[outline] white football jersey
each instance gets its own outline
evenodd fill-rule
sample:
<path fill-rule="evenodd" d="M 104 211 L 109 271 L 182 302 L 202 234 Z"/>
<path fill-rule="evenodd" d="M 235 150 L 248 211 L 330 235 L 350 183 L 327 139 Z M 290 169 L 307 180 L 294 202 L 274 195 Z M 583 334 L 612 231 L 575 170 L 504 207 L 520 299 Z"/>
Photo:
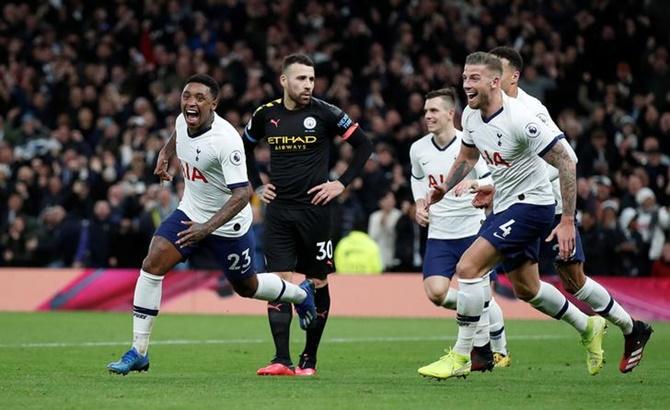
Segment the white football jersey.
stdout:
<path fill-rule="evenodd" d="M 428 191 L 436 186 L 445 182 L 449 171 L 459 153 L 461 147 L 462 134 L 459 130 L 454 139 L 445 147 L 439 147 L 432 133 L 419 139 L 413 143 L 410 149 L 411 170 L 412 178 L 411 183 L 414 200 L 425 198 Z M 450 191 L 441 201 L 429 207 L 429 225 L 428 238 L 439 239 L 459 239 L 476 235 L 485 217 L 484 209 L 476 209 L 470 204 L 475 195 L 468 193 L 458 198 Z M 492 181 L 487 177 L 490 173 L 484 161 L 480 158 L 474 169 L 467 175 L 465 179 L 487 179 L 479 183 L 486 184 Z"/>
<path fill-rule="evenodd" d="M 540 100 L 530 95 L 520 88 L 518 88 L 518 93 L 516 98 L 529 108 L 532 114 L 534 115 L 547 125 L 551 131 L 556 133 L 557 136 L 563 134 L 563 133 L 551 117 L 547 109 Z M 552 186 L 552 190 L 557 203 L 556 206 L 556 214 L 562 214 L 562 197 L 560 189 L 560 181 L 557 176 L 559 171 L 551 165 L 545 162 L 549 173 Z M 560 142 L 575 161 L 577 163 L 577 156 L 572 147 L 565 138 L 561 138 Z M 553 178 L 550 176 L 556 176 Z"/>
<path fill-rule="evenodd" d="M 232 125 L 216 114 L 210 130 L 193 137 L 188 136 L 186 121 L 181 113 L 176 120 L 176 149 L 185 183 L 184 194 L 178 206 L 192 221 L 203 223 L 207 221 L 224 206 L 231 196 L 233 188 L 248 185 L 244 147 L 240 135 Z M 252 222 L 252 213 L 251 208 L 248 203 L 237 215 L 212 233 L 224 237 L 240 237 L 247 232 Z"/>
<path fill-rule="evenodd" d="M 523 203 L 539 205 L 554 205 L 555 200 L 548 177 L 545 162 L 541 157 L 559 140 L 559 136 L 540 120 L 521 102 L 502 93 L 503 107 L 488 118 L 484 119 L 480 111 L 465 107 L 462 117 L 463 131 L 463 144 L 477 148 L 489 167 L 496 190 L 494 198 L 494 213 L 500 213 L 516 203 Z"/>

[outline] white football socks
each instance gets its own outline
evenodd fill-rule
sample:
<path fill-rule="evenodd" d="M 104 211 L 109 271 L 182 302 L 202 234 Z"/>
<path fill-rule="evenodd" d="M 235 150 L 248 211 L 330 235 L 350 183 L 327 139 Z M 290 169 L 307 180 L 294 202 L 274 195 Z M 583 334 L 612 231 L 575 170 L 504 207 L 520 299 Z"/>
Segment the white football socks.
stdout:
<path fill-rule="evenodd" d="M 133 304 L 133 347 L 144 357 L 147 353 L 150 335 L 155 320 L 159 312 L 162 293 L 163 276 L 155 275 L 149 273 L 145 271 L 141 270 L 135 288 Z"/>
<path fill-rule="evenodd" d="M 483 300 L 483 309 L 476 330 L 474 338 L 474 346 L 481 347 L 486 345 L 490 341 L 489 328 L 490 326 L 489 311 L 491 296 L 490 280 L 488 276 L 484 276 L 482 281 L 479 283 L 482 290 Z"/>
<path fill-rule="evenodd" d="M 483 310 L 484 302 L 484 297 L 481 286 L 482 277 L 474 279 L 458 279 L 459 287 L 457 303 L 458 338 L 453 350 L 460 354 L 469 356 L 472 349 L 475 332 Z"/>
<path fill-rule="evenodd" d="M 548 283 L 540 281 L 540 289 L 533 299 L 529 301 L 531 305 L 541 312 L 546 314 L 556 319 L 562 320 L 570 324 L 581 334 L 586 330 L 588 316 L 582 312 L 565 298 L 555 287 Z"/>
<path fill-rule="evenodd" d="M 297 304 L 303 302 L 307 296 L 305 291 L 298 286 L 290 282 L 285 281 L 277 275 L 272 273 L 260 273 L 256 275 L 258 283 L 258 286 L 253 298 L 272 302 L 277 301 L 293 303 Z"/>
<path fill-rule="evenodd" d="M 442 306 L 448 309 L 452 310 L 456 310 L 457 305 L 457 301 L 458 289 L 453 288 L 449 288 L 444 300 L 442 303 Z"/>
<path fill-rule="evenodd" d="M 489 306 L 489 316 L 490 328 L 489 326 L 491 346 L 492 351 L 506 355 L 508 354 L 507 350 L 503 314 L 501 309 L 494 298 L 492 296 Z"/>
<path fill-rule="evenodd" d="M 631 317 L 611 296 L 603 286 L 587 276 L 584 286 L 573 294 L 576 298 L 585 302 L 598 314 L 604 317 L 621 329 L 624 335 L 631 334 L 633 327 L 633 321 Z"/>

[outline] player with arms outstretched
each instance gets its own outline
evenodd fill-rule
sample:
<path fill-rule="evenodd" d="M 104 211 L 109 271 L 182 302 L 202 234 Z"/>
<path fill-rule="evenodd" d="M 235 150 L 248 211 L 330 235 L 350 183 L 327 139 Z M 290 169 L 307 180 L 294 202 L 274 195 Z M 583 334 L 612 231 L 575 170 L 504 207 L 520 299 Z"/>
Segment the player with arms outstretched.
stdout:
<path fill-rule="evenodd" d="M 463 74 L 463 86 L 469 103 L 462 116 L 463 140 L 460 152 L 451 169 L 446 182 L 431 192 L 431 204 L 437 203 L 473 169 L 481 155 L 489 166 L 496 189 L 493 212 L 482 227 L 476 240 L 464 253 L 457 265 L 456 272 L 459 278 L 459 290 L 457 303 L 458 339 L 453 349 L 426 375 L 442 379 L 470 374 L 470 356 L 476 324 L 480 318 L 484 303 L 479 281 L 497 263 L 501 261 L 513 284 L 516 295 L 547 315 L 566 321 L 578 331 L 587 350 L 587 368 L 591 374 L 599 373 L 603 362 L 602 340 L 605 330 L 605 320 L 598 316 L 588 317 L 573 305 L 553 286 L 539 280 L 537 265 L 540 241 L 548 237 L 558 236 L 560 258 L 567 258 L 573 253 L 575 237 L 574 215 L 576 199 L 575 162 L 559 141 L 561 135 L 556 135 L 540 121 L 520 102 L 505 95 L 501 90 L 502 64 L 498 58 L 488 53 L 476 52 L 467 57 Z M 543 160 L 558 168 L 563 201 L 563 213 L 560 224 L 552 231 L 554 215 L 554 199 Z"/>
<path fill-rule="evenodd" d="M 474 241 L 481 225 L 485 219 L 485 212 L 470 205 L 474 195 L 468 194 L 457 197 L 451 194 L 446 195 L 441 201 L 426 209 L 426 197 L 429 190 L 444 182 L 447 174 L 460 149 L 462 133 L 454 127 L 455 103 L 455 93 L 452 88 L 432 91 L 426 95 L 424 107 L 424 120 L 429 133 L 413 143 L 410 150 L 412 192 L 417 206 L 416 220 L 419 225 L 428 227 L 428 237 L 423 266 L 423 282 L 426 295 L 435 305 L 456 310 L 457 289 L 449 287 L 456 269 L 456 265 L 461 255 Z M 485 297 L 485 305 L 472 352 L 472 371 L 490 370 L 494 364 L 489 339 L 489 327 L 488 314 L 489 310 L 497 310 L 496 317 L 503 318 L 500 308 L 491 296 L 489 281 L 483 280 L 481 284 Z M 480 159 L 473 170 L 462 183 L 470 187 L 478 185 L 487 185 L 491 183 L 490 172 L 483 159 Z"/>
<path fill-rule="evenodd" d="M 584 270 L 585 257 L 579 232 L 576 231 L 575 251 L 569 258 L 564 260 L 558 257 L 558 244 L 554 241 L 542 241 L 540 252 L 540 260 L 547 259 L 554 263 L 558 272 L 565 290 L 586 303 L 598 314 L 604 317 L 620 328 L 624 336 L 625 342 L 623 355 L 619 365 L 619 370 L 624 373 L 630 372 L 640 363 L 645 346 L 653 331 L 649 324 L 632 318 L 612 297 L 603 286 L 585 275 Z M 503 74 L 501 78 L 501 87 L 506 94 L 519 100 L 539 119 L 557 134 L 561 133 L 545 106 L 537 99 L 531 96 L 518 86 L 518 81 L 523 68 L 523 58 L 515 49 L 508 47 L 497 47 L 489 52 L 502 60 Z M 547 170 L 552 183 L 552 190 L 557 203 L 554 227 L 560 222 L 562 210 L 562 200 L 557 169 L 547 163 Z M 564 138 L 560 140 L 567 151 L 576 159 L 576 155 L 569 144 Z"/>
<path fill-rule="evenodd" d="M 293 54 L 284 58 L 280 80 L 283 91 L 283 97 L 259 107 L 254 113 L 244 132 L 249 176 L 262 201 L 266 203 L 264 251 L 269 269 L 282 275 L 285 280 L 289 280 L 295 271 L 314 281 L 316 288 L 315 300 L 318 316 L 307 330 L 305 348 L 301 354 L 297 368 L 293 367 L 289 349 L 291 310 L 285 303 L 268 303 L 268 317 L 277 353 L 269 365 L 258 370 L 257 375 L 313 376 L 316 372 L 317 351 L 330 309 L 330 298 L 327 275 L 334 271 L 333 254 L 330 227 L 331 220 L 330 201 L 342 192 L 362 169 L 372 151 L 372 146 L 364 132 L 341 109 L 312 96 L 315 78 L 314 63 L 307 55 Z M 352 159 L 347 170 L 336 180 L 328 181 L 330 147 L 332 140 L 338 135 L 354 147 Z M 254 157 L 255 145 L 264 139 L 270 148 L 270 181 L 265 184 L 261 181 Z"/>
<path fill-rule="evenodd" d="M 217 257 L 221 267 L 236 292 L 242 296 L 268 301 L 294 303 L 305 327 L 316 317 L 313 284 L 307 281 L 297 286 L 271 273 L 256 274 L 253 268 L 253 239 L 249 231 L 253 219 L 249 202 L 250 192 L 246 171 L 244 147 L 242 140 L 234 127 L 215 113 L 220 88 L 213 78 L 199 74 L 188 79 L 181 96 L 181 114 L 176 118 L 175 132 L 159 154 L 155 173 L 163 180 L 172 180 L 167 170 L 171 158 L 176 154 L 180 161 L 185 183 L 184 194 L 176 210 L 156 229 L 136 284 L 133 303 L 133 341 L 131 349 L 118 361 L 107 366 L 110 372 L 124 375 L 132 371 L 146 371 L 149 367 L 148 347 L 150 334 L 160 307 L 163 278 L 176 264 L 202 249 L 209 249 Z"/>

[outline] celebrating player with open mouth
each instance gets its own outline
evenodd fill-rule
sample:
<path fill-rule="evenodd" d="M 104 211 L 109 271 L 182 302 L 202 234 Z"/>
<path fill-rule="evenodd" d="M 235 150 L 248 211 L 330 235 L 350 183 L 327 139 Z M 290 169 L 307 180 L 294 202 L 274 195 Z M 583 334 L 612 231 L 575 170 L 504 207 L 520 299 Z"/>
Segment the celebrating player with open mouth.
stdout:
<path fill-rule="evenodd" d="M 268 301 L 294 303 L 304 328 L 316 317 L 312 283 L 306 282 L 297 286 L 271 273 L 256 274 L 253 267 L 253 238 L 249 231 L 253 219 L 249 203 L 250 192 L 246 171 L 244 147 L 237 130 L 229 123 L 215 113 L 220 88 L 213 78 L 205 75 L 195 75 L 188 80 L 181 94 L 181 114 L 176 118 L 175 132 L 159 154 L 155 172 L 163 181 L 173 179 L 167 170 L 171 158 L 176 154 L 180 161 L 185 183 L 184 193 L 178 208 L 156 229 L 136 285 L 133 303 L 133 346 L 120 360 L 107 365 L 110 372 L 124 375 L 132 371 L 145 371 L 149 369 L 148 345 L 153 324 L 159 312 L 163 278 L 176 264 L 202 249 L 211 249 L 236 292 L 242 296 Z"/>

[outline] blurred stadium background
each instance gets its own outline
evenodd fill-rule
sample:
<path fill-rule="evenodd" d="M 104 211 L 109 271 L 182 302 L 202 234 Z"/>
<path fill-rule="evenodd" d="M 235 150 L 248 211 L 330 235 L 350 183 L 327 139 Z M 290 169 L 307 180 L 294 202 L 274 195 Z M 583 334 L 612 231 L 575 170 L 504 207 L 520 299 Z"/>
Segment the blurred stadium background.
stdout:
<path fill-rule="evenodd" d="M 423 295 L 419 274 L 425 233 L 415 225 L 409 184 L 409 145 L 426 132 L 422 122 L 423 95 L 431 89 L 452 86 L 460 91 L 460 76 L 466 54 L 503 45 L 515 46 L 526 60 L 520 87 L 545 103 L 579 156 L 577 205 L 589 273 L 597 276 L 631 313 L 653 320 L 670 320 L 670 3 L 664 0 L 391 0 L 379 1 L 251 0 L 85 1 L 82 0 L 0 2 L 0 312 L 62 309 L 129 310 L 132 288 L 151 236 L 162 219 L 176 207 L 183 185 L 177 162 L 171 164 L 174 183 L 162 186 L 152 173 L 158 151 L 173 129 L 184 79 L 195 73 L 209 73 L 223 86 L 218 112 L 242 132 L 254 108 L 280 95 L 277 78 L 283 55 L 306 51 L 317 62 L 315 95 L 343 108 L 373 139 L 375 151 L 362 174 L 334 203 L 338 242 L 355 229 L 365 231 L 378 245 L 372 250 L 382 262 L 384 274 L 362 277 L 346 272 L 333 277 L 334 316 L 448 317 L 450 313 L 433 308 Z M 13 375 L 0 381 L 0 396 L 14 400 L 7 403 L 28 405 L 17 397 L 24 393 L 34 399 L 37 383 L 30 384 L 13 368 L 26 360 L 47 360 L 29 346 L 52 319 L 56 327 L 71 324 L 74 336 L 45 330 L 38 343 L 65 342 L 74 356 L 81 347 L 78 343 L 119 339 L 130 332 L 128 316 L 48 316 L 0 313 L 0 373 Z M 207 257 L 179 266 L 179 272 L 166 282 L 165 312 L 264 315 L 263 304 L 234 297 Z M 336 178 L 351 155 L 349 146 L 333 140 L 331 166 Z M 501 297 L 510 318 L 538 318 L 531 310 L 509 298 Z M 85 356 L 97 365 L 87 365 L 81 371 L 97 372 L 112 349 L 97 346 Z M 254 224 L 259 256 L 262 255 L 263 206 L 254 200 Z M 365 405 L 382 407 L 409 407 L 418 401 L 371 401 Z M 97 335 L 88 321 L 115 322 L 115 329 Z M 433 341 L 421 346 L 420 362 L 445 343 Z M 267 148 L 256 150 L 257 161 L 266 173 L 270 154 Z M 419 322 L 446 335 L 455 330 L 442 322 Z M 409 319 L 398 334 L 423 334 Z M 332 339 L 348 332 L 347 322 L 326 332 Z M 81 407 L 81 402 L 65 401 L 63 406 L 33 402 L 37 407 Z M 375 212 L 386 215 L 383 225 L 372 225 L 370 216 Z M 654 402 L 613 403 L 654 408 Z M 668 344 L 668 330 L 663 326 L 658 342 Z M 502 296 L 510 295 L 504 278 L 498 288 Z M 667 359 L 654 372 L 668 375 Z M 611 389 L 623 380 L 611 375 Z M 26 365 L 39 373 L 42 367 L 32 362 Z M 513 400 L 515 408 L 533 403 Z M 641 391 L 626 391 L 632 401 Z M 655 398 L 654 386 L 643 392 Z M 551 267 L 542 268 L 552 281 Z M 250 324 L 238 327 L 244 335 Z"/>

